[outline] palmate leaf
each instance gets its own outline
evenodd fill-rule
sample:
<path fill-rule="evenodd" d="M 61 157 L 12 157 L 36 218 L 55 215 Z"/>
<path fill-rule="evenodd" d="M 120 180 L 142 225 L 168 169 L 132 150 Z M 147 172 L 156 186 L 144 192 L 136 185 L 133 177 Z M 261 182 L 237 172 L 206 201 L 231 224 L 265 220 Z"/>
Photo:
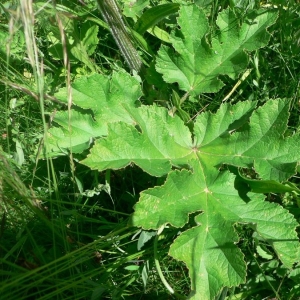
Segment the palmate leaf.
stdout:
<path fill-rule="evenodd" d="M 220 30 L 214 34 L 210 46 L 207 41 L 207 37 L 209 26 L 208 22 L 203 11 L 199 9 L 195 4 L 191 6 L 182 6 L 179 12 L 178 23 L 180 29 L 173 32 L 170 39 L 174 50 L 166 46 L 162 46 L 158 53 L 157 63 L 156 68 L 158 72 L 162 74 L 165 81 L 169 83 L 178 82 L 180 88 L 193 96 L 199 95 L 201 93 L 209 93 L 219 91 L 224 84 L 219 78 L 220 75 L 226 75 L 234 79 L 244 70 L 248 62 L 248 57 L 245 50 L 252 51 L 266 45 L 269 39 L 269 33 L 265 30 L 274 23 L 277 17 L 276 12 L 266 11 L 258 11 L 256 15 L 249 16 L 249 20 L 240 26 L 238 20 L 233 11 L 229 9 L 223 11 L 218 15 L 217 24 Z"/>
<path fill-rule="evenodd" d="M 132 123 L 131 117 L 129 115 L 123 105 L 130 107 L 136 107 L 138 100 L 142 94 L 139 81 L 125 72 L 112 73 L 111 78 L 98 74 L 86 77 L 81 77 L 72 84 L 72 99 L 74 108 L 70 113 L 66 111 L 61 111 L 57 112 L 54 118 L 54 122 L 60 127 L 54 126 L 48 131 L 47 148 L 47 155 L 52 156 L 65 155 L 68 149 L 74 153 L 80 153 L 90 147 L 91 139 L 102 136 L 107 134 L 107 124 L 120 121 Z M 55 96 L 62 101 L 67 102 L 67 90 L 63 87 Z"/>
<path fill-rule="evenodd" d="M 299 150 L 300 135 L 285 136 L 289 114 L 289 102 L 284 100 L 271 100 L 256 110 L 257 103 L 249 101 L 239 103 L 235 105 L 223 104 L 216 113 L 204 112 L 196 118 L 192 133 L 179 117 L 170 116 L 167 109 L 155 106 L 139 106 L 135 103 L 141 95 L 140 82 L 126 73 L 114 73 L 111 79 L 101 75 L 81 78 L 72 85 L 73 108 L 71 112 L 58 112 L 54 120 L 58 126 L 49 130 L 48 147 L 50 153 L 57 155 L 68 149 L 77 154 L 88 148 L 92 139 L 96 141 L 87 158 L 80 162 L 91 168 L 99 170 L 123 168 L 133 163 L 153 176 L 167 176 L 164 184 L 142 192 L 131 220 L 132 225 L 141 227 L 147 230 L 156 230 L 167 224 L 179 228 L 193 222 L 195 227 L 181 233 L 171 246 L 169 254 L 186 264 L 189 269 L 192 284 L 191 299 L 214 299 L 223 286 L 236 286 L 245 281 L 246 267 L 242 253 L 236 244 L 239 238 L 234 228 L 235 224 L 244 224 L 252 229 L 272 247 L 285 266 L 290 268 L 299 258 L 299 246 L 296 230 L 297 223 L 290 213 L 277 204 L 266 202 L 263 195 L 246 192 L 235 187 L 237 177 L 228 170 L 240 168 L 251 168 L 257 173 L 256 186 L 263 187 L 257 183 L 260 179 L 268 185 L 268 191 L 278 191 L 279 186 L 274 183 L 284 181 L 294 174 L 300 157 Z M 203 12 L 194 5 L 180 8 L 178 22 L 180 30 L 172 34 L 172 44 L 175 50 L 165 47 L 160 49 L 156 67 L 167 83 L 178 82 L 180 88 L 194 96 L 204 92 L 217 92 L 224 84 L 218 79 L 218 75 L 227 75 L 234 79 L 247 65 L 247 52 L 264 46 L 270 38 L 266 28 L 275 22 L 276 16 L 273 12 L 260 12 L 240 25 L 231 10 L 220 12 L 217 21 L 219 29 L 207 43 L 208 24 Z M 55 96 L 66 102 L 68 92 L 64 88 Z M 190 213 L 195 215 L 194 220 L 189 220 Z"/>
<path fill-rule="evenodd" d="M 233 226 L 237 223 L 247 224 L 271 245 L 285 266 L 290 267 L 298 258 L 299 244 L 295 229 L 297 224 L 293 216 L 277 204 L 267 202 L 262 195 L 248 194 L 248 199 L 243 199 L 234 187 L 235 176 L 221 166 L 226 164 L 242 167 L 254 167 L 261 179 L 284 180 L 293 174 L 300 157 L 298 149 L 300 141 L 299 135 L 284 138 L 288 116 L 289 104 L 284 100 L 273 100 L 254 111 L 255 103 L 248 101 L 239 103 L 235 105 L 223 104 L 215 114 L 207 112 L 200 115 L 195 122 L 193 137 L 180 118 L 169 116 L 165 108 L 155 107 L 126 108 L 128 113 L 134 121 L 134 126 L 123 122 L 109 124 L 107 137 L 96 142 L 89 155 L 82 163 L 94 169 L 103 170 L 108 168 L 115 169 L 122 168 L 133 162 L 151 175 L 158 176 L 168 174 L 165 184 L 142 192 L 140 200 L 136 205 L 131 224 L 148 229 L 157 229 L 166 224 L 181 228 L 189 221 L 189 214 L 199 212 L 195 218 L 196 226 L 180 235 L 171 246 L 170 255 L 185 262 L 189 269 L 192 285 L 191 299 L 213 299 L 223 286 L 237 286 L 245 280 L 246 268 L 242 254 L 235 244 L 239 240 Z M 172 166 L 182 169 L 172 171 Z"/>

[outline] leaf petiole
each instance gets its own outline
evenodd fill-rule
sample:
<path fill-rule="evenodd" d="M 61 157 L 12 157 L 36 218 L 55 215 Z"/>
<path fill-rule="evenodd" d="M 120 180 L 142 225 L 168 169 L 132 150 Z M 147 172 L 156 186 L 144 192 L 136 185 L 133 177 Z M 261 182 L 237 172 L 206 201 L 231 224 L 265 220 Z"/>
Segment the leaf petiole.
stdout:
<path fill-rule="evenodd" d="M 159 262 L 157 251 L 157 247 L 159 235 L 162 233 L 165 227 L 165 225 L 162 225 L 158 230 L 154 240 L 154 259 L 156 268 L 159 276 L 162 282 L 169 292 L 175 296 L 179 299 L 185 299 L 187 298 L 175 292 L 171 286 L 169 284 L 165 278 L 162 272 Z"/>

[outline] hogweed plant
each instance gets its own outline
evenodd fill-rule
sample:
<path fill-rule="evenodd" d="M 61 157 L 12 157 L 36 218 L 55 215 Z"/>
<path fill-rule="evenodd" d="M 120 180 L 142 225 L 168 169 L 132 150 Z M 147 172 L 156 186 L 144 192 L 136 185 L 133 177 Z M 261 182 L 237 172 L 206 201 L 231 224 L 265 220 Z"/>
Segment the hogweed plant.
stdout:
<path fill-rule="evenodd" d="M 177 27 L 173 28 L 169 38 L 170 43 L 160 47 L 155 62 L 155 68 L 158 73 L 152 72 L 152 76 L 161 76 L 171 92 L 176 82 L 183 97 L 177 101 L 177 112 L 156 104 L 148 105 L 143 104 L 142 79 L 136 74 L 132 75 L 124 71 L 115 71 L 111 75 L 95 74 L 78 78 L 72 85 L 73 105 L 71 111 L 57 111 L 46 140 L 44 155 L 54 157 L 69 153 L 80 154 L 89 149 L 89 155 L 79 162 L 93 170 L 101 171 L 122 169 L 134 164 L 152 176 L 166 178 L 163 184 L 144 190 L 134 208 L 129 225 L 140 227 L 143 231 L 157 230 L 159 235 L 166 227 L 178 228 L 178 236 L 170 246 L 169 255 L 186 264 L 192 285 L 189 299 L 215 299 L 223 288 L 238 286 L 245 282 L 247 270 L 243 253 L 238 246 L 239 238 L 236 229 L 237 224 L 251 229 L 272 248 L 285 267 L 290 269 L 299 259 L 299 245 L 296 229 L 298 224 L 293 215 L 281 206 L 266 199 L 265 193 L 297 192 L 296 188 L 285 183 L 295 173 L 300 156 L 299 148 L 300 140 L 299 134 L 289 135 L 287 131 L 290 103 L 285 99 L 269 99 L 262 105 L 256 101 L 246 101 L 233 104 L 223 102 L 216 112 L 204 111 L 191 121 L 180 116 L 180 105 L 189 98 L 198 99 L 202 93 L 217 93 L 225 84 L 221 79 L 225 76 L 235 80 L 247 69 L 250 52 L 266 46 L 271 36 L 267 29 L 277 20 L 277 13 L 271 10 L 258 10 L 248 15 L 241 21 L 231 9 L 226 9 L 218 13 L 215 30 L 211 28 L 204 12 L 195 5 L 181 5 L 178 12 Z M 67 88 L 62 88 L 54 95 L 59 101 L 67 102 Z M 255 177 L 247 178 L 247 172 L 255 173 Z M 186 224 L 192 225 L 186 230 Z"/>

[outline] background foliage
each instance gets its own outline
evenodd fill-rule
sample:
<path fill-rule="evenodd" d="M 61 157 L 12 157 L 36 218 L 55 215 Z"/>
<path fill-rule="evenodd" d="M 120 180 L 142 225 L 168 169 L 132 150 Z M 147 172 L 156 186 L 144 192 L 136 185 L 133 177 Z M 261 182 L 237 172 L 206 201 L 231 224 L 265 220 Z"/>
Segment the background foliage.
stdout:
<path fill-rule="evenodd" d="M 79 1 L 33 2 L 20 0 L 0 2 L 0 66 L 1 144 L 0 161 L 0 290 L 2 299 L 163 299 L 186 298 L 197 285 L 196 299 L 295 299 L 300 297 L 297 228 L 299 221 L 299 178 L 297 174 L 299 119 L 299 5 L 296 1 L 198 0 L 190 6 L 188 1 L 117 1 L 127 31 L 110 31 L 111 24 L 93 0 Z M 193 263 L 193 252 L 179 249 L 188 235 L 203 229 L 203 215 L 195 213 L 206 209 L 219 213 L 210 220 L 216 223 L 215 230 L 224 225 L 223 230 L 213 236 L 223 238 L 226 227 L 228 243 L 228 258 L 236 251 L 236 268 L 239 278 L 224 280 L 227 274 L 214 273 L 221 285 L 195 282 L 201 272 Z M 198 202 L 181 217 L 182 209 L 170 194 L 192 197 L 199 192 L 194 176 L 209 176 L 210 185 L 201 187 L 213 190 L 212 199 L 226 190 L 228 201 L 241 196 L 240 184 L 252 191 L 241 205 L 247 205 L 265 228 L 275 231 L 264 236 L 250 221 L 245 209 L 236 208 L 237 219 L 223 214 L 224 207 L 214 204 L 204 209 Z M 249 168 L 253 160 L 232 162 L 233 152 L 229 159 L 221 159 L 218 171 L 210 165 L 213 155 L 233 150 L 246 151 L 237 141 L 250 132 L 260 147 L 253 154 L 255 168 Z M 187 149 L 206 144 L 211 157 L 196 157 L 202 163 L 197 165 Z M 256 160 L 258 153 L 271 156 L 269 166 L 263 166 Z M 207 239 L 199 251 L 205 255 L 217 253 L 215 248 L 208 253 L 211 240 Z M 124 40 L 134 48 L 127 57 L 121 47 Z M 151 144 L 154 139 L 161 148 L 158 162 Z M 161 208 L 153 206 L 153 197 L 163 199 L 166 204 Z M 262 223 L 273 212 L 276 223 Z M 166 219 L 153 223 L 161 211 L 166 214 Z M 139 56 L 135 64 L 130 64 L 132 52 Z M 214 124 L 223 124 L 218 132 L 213 132 Z M 165 228 L 159 236 L 156 231 L 162 224 Z M 164 134 L 170 132 L 176 137 L 170 140 Z M 215 268 L 208 260 L 207 272 Z M 193 144 L 191 137 L 198 137 L 198 144 Z M 152 211 L 148 222 L 144 214 Z M 282 241 L 273 242 L 281 233 Z M 198 170 L 199 166 L 207 168 L 203 173 Z M 241 29 L 226 31 L 229 26 Z M 200 142 L 204 131 L 207 137 Z M 169 216 L 175 211 L 174 220 Z M 116 34 L 124 39 L 116 39 Z"/>

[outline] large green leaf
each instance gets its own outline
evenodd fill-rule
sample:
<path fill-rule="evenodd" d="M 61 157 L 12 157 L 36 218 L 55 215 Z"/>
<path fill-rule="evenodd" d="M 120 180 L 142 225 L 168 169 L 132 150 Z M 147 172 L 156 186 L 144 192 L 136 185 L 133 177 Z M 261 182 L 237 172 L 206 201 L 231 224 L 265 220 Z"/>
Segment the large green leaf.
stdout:
<path fill-rule="evenodd" d="M 157 176 L 168 174 L 165 184 L 142 192 L 140 200 L 136 205 L 131 224 L 148 229 L 157 229 L 166 224 L 182 228 L 188 221 L 190 213 L 199 212 L 195 219 L 197 226 L 181 234 L 171 247 L 170 254 L 176 258 L 185 262 L 189 268 L 192 284 L 192 299 L 213 299 L 222 287 L 238 285 L 245 280 L 246 267 L 241 252 L 235 245 L 238 239 L 233 227 L 236 223 L 247 224 L 271 245 L 286 267 L 290 267 L 298 258 L 299 243 L 295 229 L 297 224 L 292 215 L 278 205 L 264 201 L 264 197 L 256 194 L 249 194 L 247 199 L 241 198 L 240 192 L 234 188 L 234 175 L 228 171 L 222 171 L 222 165 L 227 164 L 241 167 L 254 168 L 260 177 L 266 179 L 284 180 L 295 173 L 297 162 L 300 158 L 298 148 L 300 136 L 284 137 L 288 117 L 289 103 L 284 100 L 273 100 L 254 111 L 255 103 L 248 101 L 239 103 L 235 105 L 223 104 L 215 114 L 208 112 L 200 114 L 195 122 L 193 137 L 181 119 L 169 116 L 165 108 L 155 107 L 126 108 L 128 113 L 134 121 L 134 125 L 121 122 L 109 124 L 107 137 L 97 141 L 90 154 L 82 163 L 94 169 L 103 170 L 108 168 L 115 169 L 134 163 L 150 174 Z M 171 166 L 184 168 L 180 170 L 171 170 Z"/>
<path fill-rule="evenodd" d="M 162 46 L 158 54 L 156 70 L 162 74 L 165 81 L 169 83 L 178 82 L 180 88 L 193 96 L 203 93 L 217 92 L 223 86 L 223 82 L 218 78 L 221 74 L 226 75 L 234 79 L 238 74 L 244 70 L 248 62 L 248 57 L 245 50 L 252 51 L 266 45 L 269 39 L 269 35 L 266 29 L 274 23 L 277 17 L 276 13 L 269 11 L 263 11 L 259 12 L 254 16 L 249 16 L 249 20 L 240 26 L 238 20 L 233 12 L 228 9 L 221 12 L 217 19 L 217 24 L 220 30 L 214 34 L 210 46 L 207 41 L 207 36 L 209 28 L 208 22 L 203 11 L 194 5 L 181 7 L 178 19 L 179 30 L 174 31 L 171 37 L 171 42 L 174 49 L 166 46 Z"/>

